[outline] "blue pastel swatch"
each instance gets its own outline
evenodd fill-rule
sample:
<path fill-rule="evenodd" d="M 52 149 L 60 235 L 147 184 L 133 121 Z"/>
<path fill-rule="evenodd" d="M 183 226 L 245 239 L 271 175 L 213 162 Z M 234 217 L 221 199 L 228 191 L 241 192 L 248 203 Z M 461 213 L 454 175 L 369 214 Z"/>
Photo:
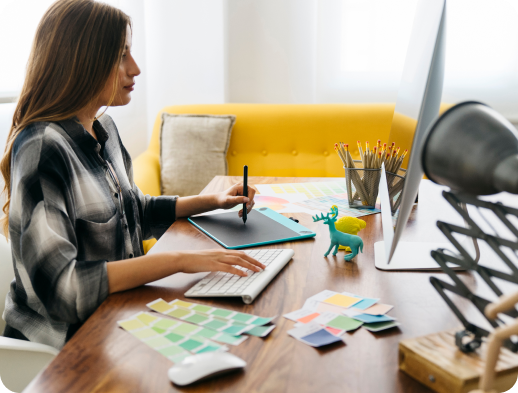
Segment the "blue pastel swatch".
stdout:
<path fill-rule="evenodd" d="M 315 347 L 319 347 L 337 342 L 344 342 L 339 337 L 335 336 L 324 329 L 320 330 L 307 336 L 301 337 L 301 341 L 302 340 Z"/>
<path fill-rule="evenodd" d="M 357 315 L 351 316 L 351 318 L 361 321 L 365 323 L 372 323 L 379 322 L 392 321 L 396 319 L 386 315 L 376 315 L 376 316 L 368 314 L 359 314 Z"/>
<path fill-rule="evenodd" d="M 360 302 L 353 305 L 352 307 L 357 309 L 364 310 L 376 304 L 379 299 L 371 298 L 363 298 Z"/>

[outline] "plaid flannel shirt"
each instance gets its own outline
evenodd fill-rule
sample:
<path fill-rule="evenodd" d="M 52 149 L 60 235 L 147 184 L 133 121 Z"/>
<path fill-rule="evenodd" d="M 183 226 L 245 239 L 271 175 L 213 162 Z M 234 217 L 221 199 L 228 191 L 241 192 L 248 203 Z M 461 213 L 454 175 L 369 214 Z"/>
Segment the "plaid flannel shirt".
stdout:
<path fill-rule="evenodd" d="M 159 238 L 175 220 L 176 196 L 146 197 L 134 183 L 131 158 L 121 142 L 116 126 L 109 116 L 104 115 L 93 124 L 98 141 L 91 136 L 75 118 L 64 121 L 32 124 L 20 133 L 13 146 L 11 166 L 11 197 L 9 225 L 15 276 L 6 300 L 4 318 L 8 326 L 18 330 L 30 340 L 61 348 L 64 344 L 108 296 L 107 262 L 143 256 L 142 240 L 154 237 Z"/>

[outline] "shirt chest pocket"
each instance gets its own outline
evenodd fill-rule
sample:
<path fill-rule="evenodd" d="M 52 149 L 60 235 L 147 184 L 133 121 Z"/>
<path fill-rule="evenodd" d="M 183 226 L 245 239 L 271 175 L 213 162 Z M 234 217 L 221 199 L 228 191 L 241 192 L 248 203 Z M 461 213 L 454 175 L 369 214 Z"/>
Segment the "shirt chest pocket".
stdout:
<path fill-rule="evenodd" d="M 124 243 L 121 225 L 121 221 L 117 212 L 105 222 L 96 222 L 78 218 L 76 221 L 76 236 L 78 244 L 78 260 L 89 261 L 106 260 L 110 261 L 119 260 L 123 258 Z"/>

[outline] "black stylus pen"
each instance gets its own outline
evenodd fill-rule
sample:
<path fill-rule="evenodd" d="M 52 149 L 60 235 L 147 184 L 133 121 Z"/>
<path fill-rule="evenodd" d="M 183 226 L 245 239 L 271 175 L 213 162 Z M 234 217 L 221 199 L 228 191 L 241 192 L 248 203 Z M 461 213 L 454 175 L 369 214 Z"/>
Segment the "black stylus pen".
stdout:
<path fill-rule="evenodd" d="M 243 195 L 244 197 L 248 197 L 248 189 L 247 185 L 248 171 L 248 166 L 246 165 L 244 166 L 243 191 Z M 246 225 L 247 215 L 247 210 L 246 203 L 243 203 L 243 216 L 242 214 L 243 221 Z"/>

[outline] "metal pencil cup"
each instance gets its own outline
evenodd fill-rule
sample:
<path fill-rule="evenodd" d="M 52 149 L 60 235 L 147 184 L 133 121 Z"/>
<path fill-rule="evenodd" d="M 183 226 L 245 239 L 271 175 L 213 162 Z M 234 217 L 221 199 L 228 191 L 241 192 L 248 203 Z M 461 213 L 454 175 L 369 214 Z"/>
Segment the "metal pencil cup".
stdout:
<path fill-rule="evenodd" d="M 387 182 L 388 186 L 389 198 L 391 209 L 392 214 L 395 214 L 400 205 L 401 201 L 402 193 L 405 181 L 406 169 L 399 169 L 398 173 L 386 172 Z"/>
<path fill-rule="evenodd" d="M 375 205 L 378 194 L 380 177 L 381 177 L 381 169 L 348 168 L 344 167 L 347 188 L 349 207 L 356 208 L 375 208 Z M 362 165 L 360 160 L 355 160 L 355 163 Z M 355 191 L 353 194 L 353 187 Z"/>

